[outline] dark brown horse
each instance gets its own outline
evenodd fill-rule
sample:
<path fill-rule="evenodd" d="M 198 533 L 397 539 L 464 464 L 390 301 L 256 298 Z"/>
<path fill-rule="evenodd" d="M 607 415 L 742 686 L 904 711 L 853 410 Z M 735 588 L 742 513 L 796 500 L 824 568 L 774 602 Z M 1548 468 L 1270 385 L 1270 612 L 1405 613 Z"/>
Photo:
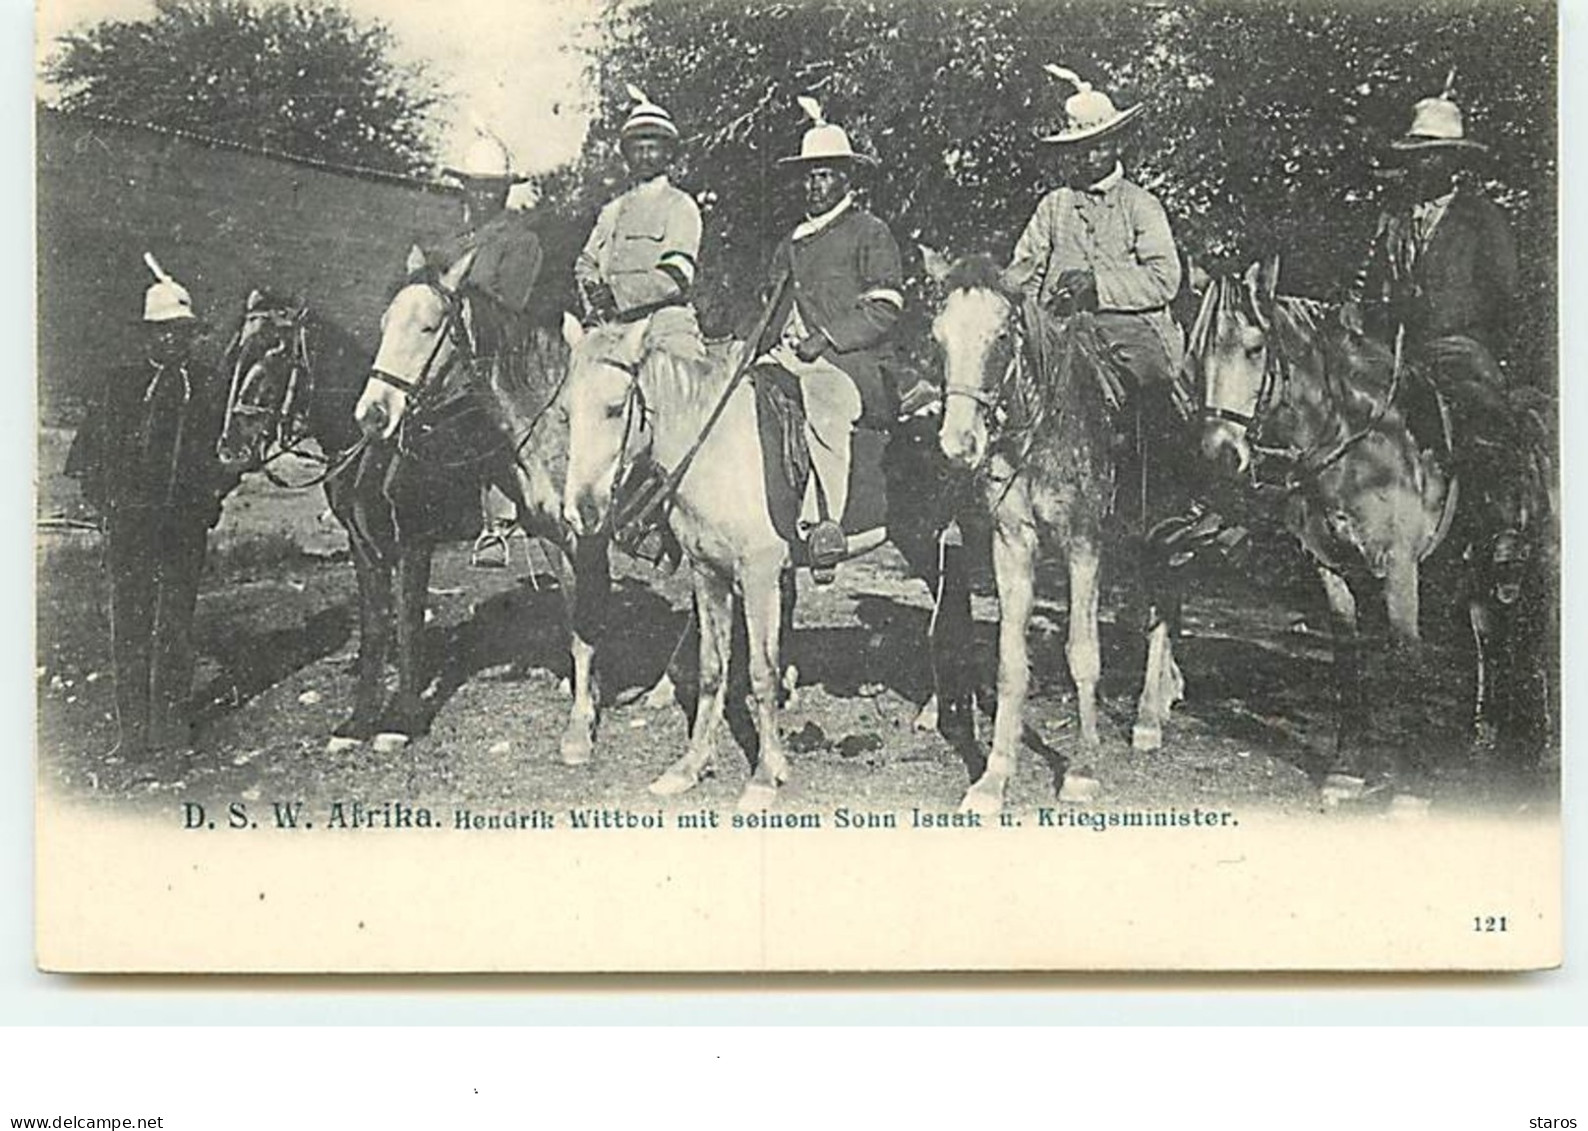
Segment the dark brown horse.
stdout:
<path fill-rule="evenodd" d="M 561 462 L 566 445 L 566 417 L 558 401 L 560 360 L 543 356 L 525 320 L 464 284 L 468 259 L 438 273 L 417 256 L 410 259 L 411 277 L 394 297 L 385 317 L 378 365 L 397 371 L 375 380 L 365 350 L 314 312 L 255 292 L 227 355 L 233 382 L 220 454 L 232 467 L 272 469 L 280 455 L 316 440 L 327 464 L 323 479 L 331 510 L 347 530 L 358 579 L 360 610 L 358 674 L 352 714 L 336 728 L 331 742 L 339 745 L 387 735 L 382 745 L 395 745 L 426 728 L 420 646 L 432 553 L 452 516 L 437 511 L 463 506 L 466 519 L 477 518 L 476 484 L 494 481 L 517 505 L 520 526 L 560 549 L 558 564 L 572 638 L 574 706 L 560 746 L 564 762 L 581 763 L 590 757 L 598 707 L 591 667 L 594 633 L 607 582 L 605 546 L 595 542 L 577 544 L 560 520 Z M 387 702 L 386 665 L 394 645 L 399 684 Z"/>
<path fill-rule="evenodd" d="M 1067 560 L 1069 605 L 1067 659 L 1076 690 L 1082 748 L 1095 750 L 1100 743 L 1097 687 L 1102 666 L 1097 617 L 1104 522 L 1112 509 L 1116 476 L 1113 427 L 1103 374 L 1106 352 L 1089 313 L 1058 319 L 1005 287 L 995 262 L 980 255 L 949 265 L 940 255 L 927 254 L 928 270 L 946 289 L 932 329 L 944 357 L 944 408 L 940 436 L 943 453 L 952 461 L 978 470 L 993 523 L 993 561 L 1000 608 L 997 706 L 992 746 L 984 775 L 966 793 L 964 809 L 998 811 L 1015 770 L 1029 677 L 1026 635 L 1033 604 L 1036 557 L 1040 544 L 1060 546 Z M 1163 615 L 1152 618 L 1145 679 L 1131 741 L 1137 750 L 1159 749 L 1171 706 L 1183 696 L 1184 682 L 1172 653 L 1178 599 L 1158 594 Z M 1081 799 L 1092 786 L 1079 767 L 1065 775 L 1060 799 Z"/>
<path fill-rule="evenodd" d="M 1495 621 L 1505 615 L 1506 585 L 1491 577 L 1496 563 L 1480 523 L 1458 523 L 1458 501 L 1464 493 L 1476 499 L 1480 484 L 1463 493 L 1437 438 L 1416 436 L 1403 408 L 1417 373 L 1390 347 L 1366 337 L 1344 322 L 1338 309 L 1313 300 L 1275 295 L 1280 263 L 1275 259 L 1213 282 L 1203 295 L 1186 362 L 1202 387 L 1203 455 L 1245 476 L 1259 456 L 1284 464 L 1285 522 L 1314 561 L 1331 611 L 1341 702 L 1336 749 L 1322 788 L 1326 801 L 1355 800 L 1372 782 L 1395 787 L 1406 806 L 1419 808 L 1426 802 L 1403 776 L 1399 749 L 1376 760 L 1370 748 L 1368 687 L 1383 693 L 1379 708 L 1397 702 L 1421 664 L 1420 581 L 1422 566 L 1456 528 L 1460 535 L 1451 549 L 1465 558 L 1474 574 L 1467 586 L 1477 659 L 1473 719 L 1479 732 L 1488 726 L 1495 683 L 1487 663 Z M 1512 517 L 1544 559 L 1548 554 L 1548 473 L 1539 463 L 1536 482 L 1514 484 Z M 1364 679 L 1364 661 L 1376 660 L 1359 641 L 1359 605 L 1381 598 L 1389 627 L 1387 663 L 1382 678 Z"/>

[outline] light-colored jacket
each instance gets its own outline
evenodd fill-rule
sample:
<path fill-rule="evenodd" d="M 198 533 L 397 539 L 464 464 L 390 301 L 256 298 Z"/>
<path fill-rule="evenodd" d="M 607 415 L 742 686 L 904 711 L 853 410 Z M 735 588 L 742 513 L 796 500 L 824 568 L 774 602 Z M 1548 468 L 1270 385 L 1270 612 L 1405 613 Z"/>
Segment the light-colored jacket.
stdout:
<path fill-rule="evenodd" d="M 1045 306 L 1054 300 L 1062 272 L 1073 269 L 1090 269 L 1095 277 L 1099 312 L 1137 315 L 1149 323 L 1163 342 L 1172 364 L 1177 364 L 1182 340 L 1168 308 L 1181 287 L 1181 264 L 1165 209 L 1151 192 L 1116 174 L 1105 179 L 1098 188 L 1081 190 L 1064 187 L 1050 192 L 1042 199 L 1017 243 L 1005 280 Z"/>
<path fill-rule="evenodd" d="M 693 286 L 701 238 L 701 217 L 694 199 L 670 183 L 665 174 L 631 187 L 604 207 L 575 265 L 575 278 L 583 286 L 603 284 L 611 288 L 620 314 L 689 294 Z"/>

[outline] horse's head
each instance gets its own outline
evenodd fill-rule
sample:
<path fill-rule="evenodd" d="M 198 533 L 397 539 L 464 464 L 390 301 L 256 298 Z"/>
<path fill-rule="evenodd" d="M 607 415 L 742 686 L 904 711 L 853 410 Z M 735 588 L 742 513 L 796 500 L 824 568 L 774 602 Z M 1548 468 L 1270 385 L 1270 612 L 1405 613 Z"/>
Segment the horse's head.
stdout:
<path fill-rule="evenodd" d="M 1252 265 L 1242 277 L 1226 276 L 1213 281 L 1205 290 L 1193 328 L 1186 363 L 1201 389 L 1202 447 L 1203 456 L 1241 475 L 1250 466 L 1252 456 L 1249 431 L 1256 417 L 1261 413 L 1265 397 L 1271 395 L 1274 299 L 1279 273 L 1279 261 L 1276 257 Z"/>
<path fill-rule="evenodd" d="M 305 425 L 308 374 L 305 338 L 308 311 L 255 290 L 248 297 L 240 324 L 225 354 L 225 365 L 230 369 L 226 413 L 217 447 L 218 458 L 229 469 L 253 468 L 264 461 L 270 440 L 277 439 L 287 447 L 300 438 Z"/>
<path fill-rule="evenodd" d="M 934 319 L 932 332 L 944 358 L 944 409 L 938 437 L 943 452 L 950 461 L 974 469 L 986 455 L 989 441 L 989 417 L 997 408 L 1003 384 L 1019 358 L 1019 305 L 1003 285 L 999 269 L 989 256 L 972 256 L 950 266 L 936 253 L 925 255 L 928 273 L 945 288 L 945 296 Z"/>
<path fill-rule="evenodd" d="M 476 256 L 470 250 L 438 275 L 427 267 L 422 251 L 415 247 L 408 260 L 409 279 L 395 294 L 381 318 L 381 339 L 369 378 L 353 412 L 362 433 L 373 439 L 388 439 L 395 431 L 408 408 L 410 399 L 426 387 L 439 385 L 456 365 L 469 362 L 469 311 L 459 290 Z"/>
<path fill-rule="evenodd" d="M 563 333 L 571 352 L 566 386 L 569 418 L 567 465 L 562 514 L 573 531 L 582 536 L 596 533 L 606 525 L 611 514 L 614 490 L 628 461 L 637 453 L 629 450 L 632 436 L 643 423 L 638 380 L 645 323 L 611 324 L 586 331 L 572 315 L 564 315 Z"/>

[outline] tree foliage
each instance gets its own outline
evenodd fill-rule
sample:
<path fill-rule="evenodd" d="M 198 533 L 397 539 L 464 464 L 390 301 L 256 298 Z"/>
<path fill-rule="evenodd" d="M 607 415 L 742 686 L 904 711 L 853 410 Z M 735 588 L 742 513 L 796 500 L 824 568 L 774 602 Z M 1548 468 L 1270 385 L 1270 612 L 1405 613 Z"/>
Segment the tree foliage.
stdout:
<path fill-rule="evenodd" d="M 613 134 L 622 117 L 624 82 L 634 82 L 668 106 L 686 134 L 683 183 L 703 201 L 708 219 L 701 305 L 717 329 L 741 314 L 775 240 L 799 217 L 799 187 L 774 161 L 797 148 L 804 124 L 794 96 L 811 92 L 884 166 L 869 183 L 870 204 L 904 240 L 1005 254 L 1054 175 L 1051 151 L 1037 139 L 1057 122 L 1070 89 L 1044 75 L 1046 61 L 1072 66 L 1125 106 L 1144 100 L 1150 108 L 1132 149 L 1133 175 L 1163 198 L 1184 250 L 1224 268 L 1271 249 L 1287 253 L 1286 290 L 1326 294 L 1349 278 L 1372 229 L 1382 182 L 1371 171 L 1386 141 L 1406 130 L 1414 101 L 1439 92 L 1451 67 L 1470 133 L 1490 143 L 1495 156 L 1480 172 L 1517 227 L 1534 303 L 1553 309 L 1555 18 L 1549 3 L 1494 4 L 1479 0 L 1230 2 L 1225 0 L 652 0 L 609 7 L 596 71 L 605 111 L 586 152 L 586 197 L 610 190 Z"/>
<path fill-rule="evenodd" d="M 381 23 L 363 23 L 329 3 L 241 0 L 156 0 L 156 14 L 145 20 L 102 22 L 65 36 L 44 67 L 45 77 L 61 88 L 60 107 L 191 132 L 337 163 L 396 172 L 415 172 L 433 163 L 434 143 L 426 117 L 438 104 L 439 94 L 421 69 L 394 62 L 392 33 Z"/>

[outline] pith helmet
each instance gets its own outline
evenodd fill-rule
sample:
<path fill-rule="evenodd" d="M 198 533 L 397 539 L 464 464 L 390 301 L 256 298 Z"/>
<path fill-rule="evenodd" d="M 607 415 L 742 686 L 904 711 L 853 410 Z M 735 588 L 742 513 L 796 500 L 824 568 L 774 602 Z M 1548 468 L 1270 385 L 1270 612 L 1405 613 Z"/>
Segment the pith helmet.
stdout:
<path fill-rule="evenodd" d="M 804 95 L 796 97 L 798 104 L 814 124 L 803 135 L 799 154 L 781 158 L 778 163 L 788 165 L 807 163 L 849 161 L 874 166 L 880 164 L 876 158 L 855 151 L 845 130 L 826 121 L 822 107 L 816 99 Z"/>
<path fill-rule="evenodd" d="M 168 275 L 151 254 L 146 252 L 143 259 L 157 280 L 145 292 L 143 319 L 144 323 L 164 323 L 195 320 L 191 297 L 187 289 Z"/>
<path fill-rule="evenodd" d="M 1067 99 L 1064 106 L 1065 124 L 1058 131 L 1043 138 L 1045 142 L 1057 144 L 1072 144 L 1104 138 L 1126 127 L 1146 108 L 1141 102 L 1121 112 L 1105 92 L 1097 90 L 1071 70 L 1049 63 L 1044 68 L 1049 74 L 1074 86 L 1077 92 Z"/>
<path fill-rule="evenodd" d="M 633 104 L 620 132 L 620 140 L 643 138 L 654 138 L 675 142 L 679 141 L 680 133 L 667 110 L 649 99 L 647 95 L 637 87 L 631 84 L 626 87 Z"/>

